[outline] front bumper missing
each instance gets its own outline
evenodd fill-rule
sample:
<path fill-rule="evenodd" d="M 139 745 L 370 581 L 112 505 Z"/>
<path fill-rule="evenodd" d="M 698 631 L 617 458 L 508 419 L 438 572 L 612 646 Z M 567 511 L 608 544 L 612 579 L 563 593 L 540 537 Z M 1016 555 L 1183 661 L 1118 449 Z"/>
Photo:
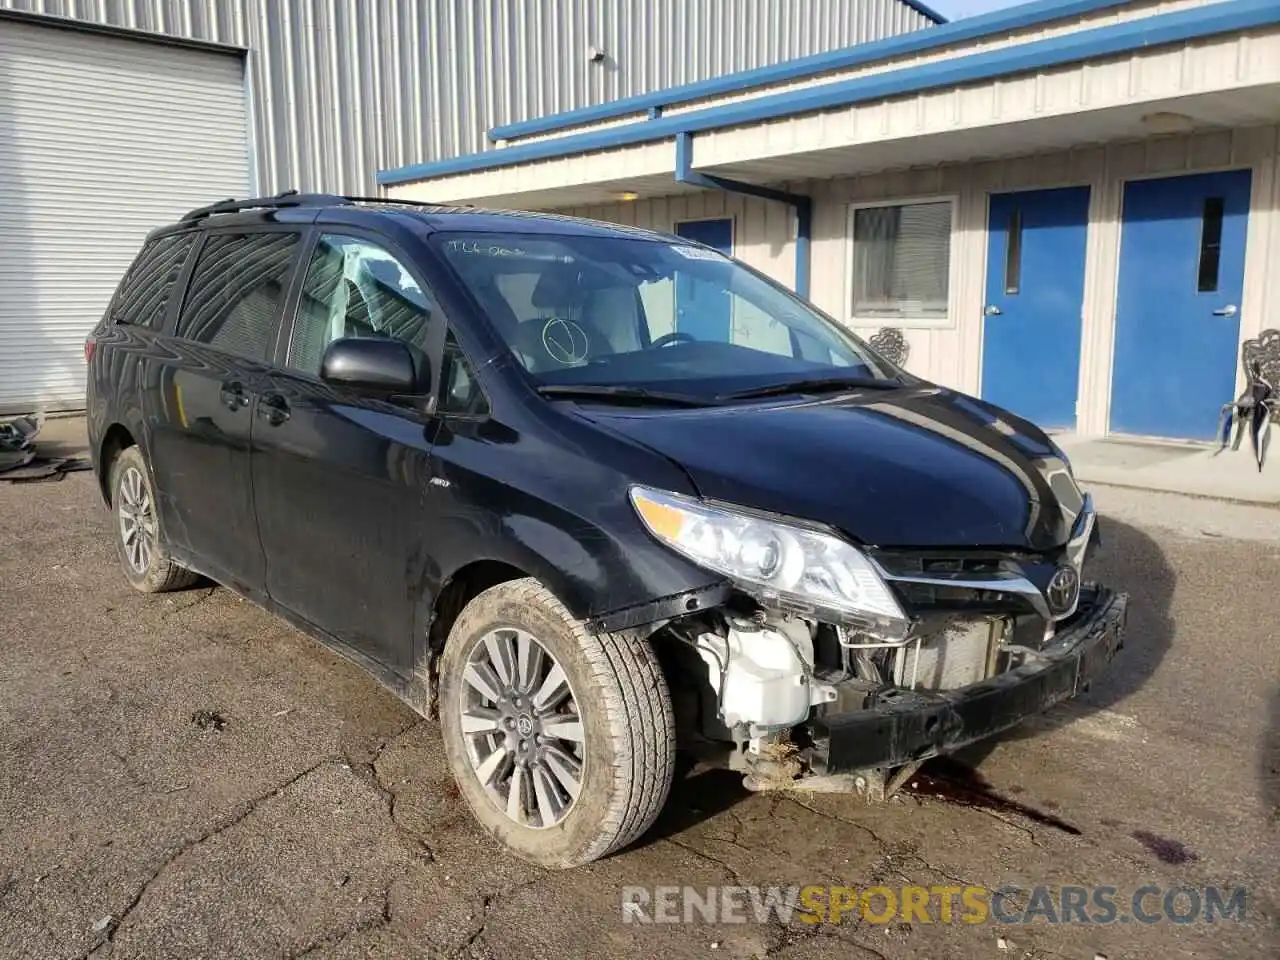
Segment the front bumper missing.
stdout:
<path fill-rule="evenodd" d="M 1023 720 L 1081 692 L 1108 665 L 1122 645 L 1128 597 L 1098 586 L 1082 592 L 1079 609 L 1070 622 L 1063 624 L 1054 640 L 1030 662 L 977 684 L 944 692 L 917 692 L 894 689 L 891 696 L 858 711 L 816 717 L 811 723 L 814 746 L 809 766 L 817 774 L 838 774 L 873 768 L 889 768 L 947 753 L 1016 726 Z"/>

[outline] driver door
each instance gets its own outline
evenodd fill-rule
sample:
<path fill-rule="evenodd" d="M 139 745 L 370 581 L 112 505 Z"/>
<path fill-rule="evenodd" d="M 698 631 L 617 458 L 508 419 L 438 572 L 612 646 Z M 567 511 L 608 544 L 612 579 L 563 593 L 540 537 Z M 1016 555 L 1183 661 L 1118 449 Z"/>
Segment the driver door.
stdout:
<path fill-rule="evenodd" d="M 391 336 L 408 344 L 431 369 L 438 371 L 446 326 L 437 302 L 409 259 L 380 238 L 346 230 L 314 236 L 292 323 L 278 347 L 276 367 L 254 423 L 253 479 L 261 540 L 266 559 L 267 592 L 273 601 L 396 673 L 407 674 L 413 667 L 413 617 L 418 596 L 428 581 L 430 530 L 424 529 L 432 443 L 424 404 L 397 404 L 328 385 L 318 377 L 325 347 L 337 337 Z"/>

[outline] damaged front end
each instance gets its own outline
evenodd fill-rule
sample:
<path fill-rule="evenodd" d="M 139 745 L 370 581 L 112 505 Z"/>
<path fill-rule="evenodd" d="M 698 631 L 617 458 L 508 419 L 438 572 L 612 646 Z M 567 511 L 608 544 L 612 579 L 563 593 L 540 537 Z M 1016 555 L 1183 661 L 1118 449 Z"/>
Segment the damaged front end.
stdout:
<path fill-rule="evenodd" d="M 664 496 L 636 507 L 660 538 L 734 576 L 736 589 L 726 604 L 666 622 L 654 637 L 671 661 L 669 672 L 685 746 L 706 759 L 720 758 L 743 773 L 751 789 L 855 790 L 875 799 L 890 794 L 921 762 L 1000 732 L 1080 692 L 1106 667 L 1122 644 L 1127 597 L 1081 580 L 1086 553 L 1098 539 L 1094 507 L 1087 496 L 1080 498 L 1066 545 L 1047 552 L 973 550 L 883 550 L 833 546 L 829 532 L 799 530 L 773 519 L 697 506 Z M 720 559 L 728 553 L 772 575 L 753 578 Z M 785 564 L 809 564 L 805 573 L 773 573 Z M 694 518 L 679 526 L 673 510 Z"/>

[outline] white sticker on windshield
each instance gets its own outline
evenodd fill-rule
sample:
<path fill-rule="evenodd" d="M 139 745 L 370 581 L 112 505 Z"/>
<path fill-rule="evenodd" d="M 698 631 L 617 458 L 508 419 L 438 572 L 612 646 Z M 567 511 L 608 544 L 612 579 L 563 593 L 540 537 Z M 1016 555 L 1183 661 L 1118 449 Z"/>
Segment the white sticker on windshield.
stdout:
<path fill-rule="evenodd" d="M 675 245 L 670 248 L 676 253 L 689 259 L 697 260 L 720 261 L 726 259 L 723 255 L 714 249 L 702 247 L 685 245 Z"/>

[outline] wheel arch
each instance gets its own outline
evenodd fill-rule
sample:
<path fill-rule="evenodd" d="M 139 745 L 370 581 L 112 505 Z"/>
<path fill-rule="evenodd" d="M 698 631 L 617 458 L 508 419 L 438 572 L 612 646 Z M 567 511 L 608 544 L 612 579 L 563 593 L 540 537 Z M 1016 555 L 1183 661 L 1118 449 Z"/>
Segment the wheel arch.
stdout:
<path fill-rule="evenodd" d="M 102 498 L 108 507 L 112 506 L 110 483 L 111 469 L 116 459 L 123 450 L 139 444 L 132 432 L 124 425 L 118 422 L 112 424 L 104 433 L 98 449 L 96 474 Z"/>
<path fill-rule="evenodd" d="M 416 652 L 415 675 L 420 686 L 414 693 L 414 698 L 421 697 L 421 706 L 427 716 L 437 716 L 438 663 L 450 631 L 464 608 L 480 593 L 501 583 L 535 576 L 531 572 L 511 562 L 490 557 L 473 559 L 459 567 L 442 580 L 415 634 L 425 640 Z"/>
<path fill-rule="evenodd" d="M 510 535 L 510 531 L 505 529 L 495 536 L 485 536 L 473 542 L 470 548 L 451 565 L 446 564 L 433 596 L 424 597 L 430 604 L 417 635 L 427 637 L 427 657 L 438 654 L 457 616 L 469 601 L 484 590 L 503 582 L 529 577 L 536 579 L 555 595 L 576 619 L 585 620 L 596 613 L 601 600 L 590 588 L 575 576 L 570 566 L 560 563 L 536 549 L 527 541 Z"/>

